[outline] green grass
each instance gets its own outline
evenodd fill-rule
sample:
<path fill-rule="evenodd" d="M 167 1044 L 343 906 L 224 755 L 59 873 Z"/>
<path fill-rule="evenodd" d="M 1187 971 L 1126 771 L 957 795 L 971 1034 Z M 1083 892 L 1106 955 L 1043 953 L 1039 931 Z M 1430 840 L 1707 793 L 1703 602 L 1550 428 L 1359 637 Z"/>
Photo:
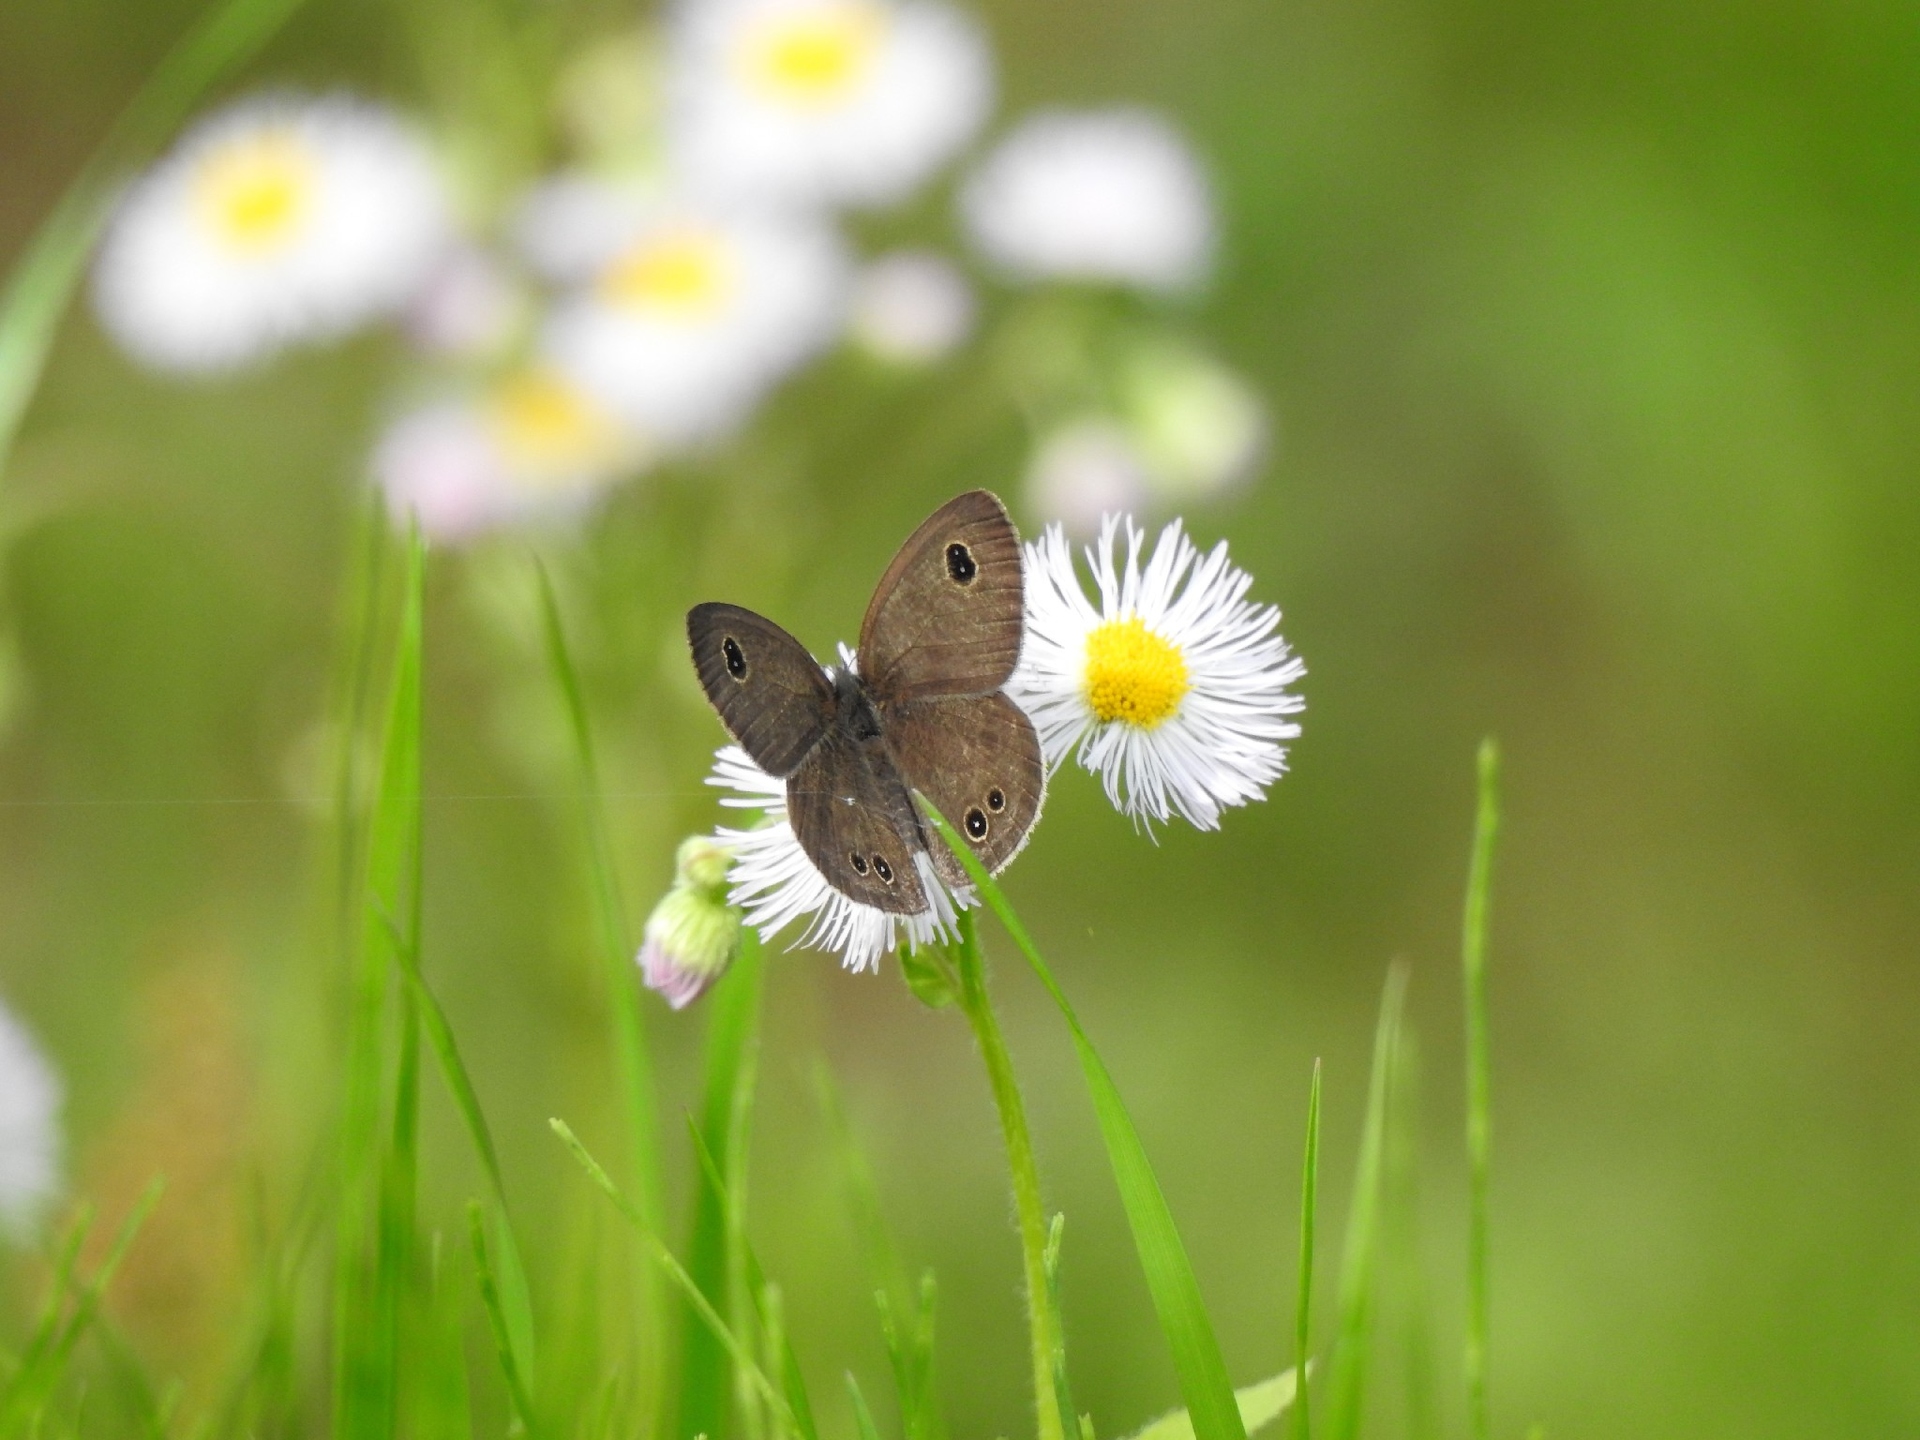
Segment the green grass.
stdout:
<path fill-rule="evenodd" d="M 1311 1327 L 1320 1132 L 1322 1069 L 1319 1059 L 1315 1059 L 1310 1086 L 1304 1145 L 1299 1223 L 1299 1252 L 1297 1294 L 1295 1309 L 1295 1352 L 1297 1372 L 1305 1377 L 1311 1356 Z M 1293 1412 L 1293 1432 L 1296 1440 L 1310 1440 L 1310 1386 L 1303 1378 Z"/>
<path fill-rule="evenodd" d="M 1489 1186 L 1491 1135 L 1491 1089 L 1486 968 L 1487 932 L 1491 898 L 1491 872 L 1499 819 L 1497 746 L 1490 737 L 1480 747 L 1477 763 L 1478 799 L 1463 921 L 1462 944 L 1467 1072 L 1466 1145 L 1469 1162 L 1468 1300 L 1464 1365 L 1470 1436 L 1482 1440 L 1491 1432 L 1486 1398 L 1490 1316 L 1489 1241 Z"/>

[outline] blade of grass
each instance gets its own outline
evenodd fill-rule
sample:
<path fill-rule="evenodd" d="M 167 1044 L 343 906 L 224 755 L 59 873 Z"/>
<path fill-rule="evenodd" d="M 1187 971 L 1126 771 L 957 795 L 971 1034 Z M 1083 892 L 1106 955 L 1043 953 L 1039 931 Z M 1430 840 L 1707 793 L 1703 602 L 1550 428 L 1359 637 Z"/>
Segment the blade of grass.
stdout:
<path fill-rule="evenodd" d="M 1289 1369 L 1263 1381 L 1239 1389 L 1234 1393 L 1238 1412 L 1249 1435 L 1278 1419 L 1295 1402 L 1300 1390 L 1297 1370 Z M 1194 1440 L 1194 1430 L 1187 1411 L 1175 1410 L 1150 1423 L 1132 1436 L 1128 1440 Z"/>
<path fill-rule="evenodd" d="M 776 1313 L 779 1306 L 779 1288 L 768 1281 L 750 1241 L 742 1234 L 739 1242 L 757 1318 L 762 1332 L 762 1352 L 777 1358 L 774 1362 L 782 1375 L 782 1387 L 804 1440 L 817 1440 L 815 1424 L 797 1357 L 784 1333 L 784 1320 Z M 720 1166 L 708 1149 L 697 1125 L 689 1118 L 690 1139 L 705 1180 L 727 1197 L 727 1188 Z"/>
<path fill-rule="evenodd" d="M 107 1288 L 165 1187 L 158 1177 L 150 1182 L 119 1228 L 104 1260 L 77 1294 L 73 1308 L 63 1323 L 57 1320 L 46 1332 L 45 1342 L 31 1349 L 0 1391 L 0 1434 L 14 1434 L 41 1409 L 59 1384 L 74 1349 L 94 1321 Z M 56 1306 L 67 1285 L 63 1284 L 54 1301 Z M 72 1271 L 70 1267 L 63 1278 L 70 1284 Z"/>
<path fill-rule="evenodd" d="M 1199 1440 L 1245 1440 L 1245 1431 L 1208 1313 L 1169 1208 L 1133 1122 L 1106 1067 L 1081 1026 L 1075 1012 L 1002 891 L 944 819 L 922 796 L 921 804 L 987 904 L 1028 961 L 1066 1020 L 1093 1102 L 1106 1149 L 1155 1306 Z"/>
<path fill-rule="evenodd" d="M 483 1208 L 476 1200 L 468 1206 L 469 1233 L 478 1285 L 511 1403 L 520 1424 L 528 1435 L 538 1435 L 537 1426 L 529 1392 L 514 1355 L 513 1344 L 487 1244 Z"/>
<path fill-rule="evenodd" d="M 1372 1331 L 1374 1276 L 1379 1240 L 1387 1117 L 1408 979 L 1406 965 L 1397 961 L 1389 970 L 1377 1025 L 1367 1108 L 1342 1261 L 1339 1294 L 1339 1324 L 1328 1383 L 1329 1433 L 1335 1440 L 1352 1440 L 1359 1432 Z"/>
<path fill-rule="evenodd" d="M 621 1194 L 606 1173 L 564 1122 L 556 1118 L 549 1121 L 550 1127 L 594 1183 L 613 1203 L 667 1276 L 737 1364 L 744 1369 L 764 1401 L 779 1414 L 781 1423 L 799 1431 L 799 1422 L 759 1365 L 659 1236 L 647 1227 L 636 1205 Z"/>
<path fill-rule="evenodd" d="M 1499 821 L 1498 748 L 1490 736 L 1479 747 L 1476 823 L 1464 910 L 1462 944 L 1466 1042 L 1467 1092 L 1466 1143 L 1469 1161 L 1468 1306 L 1464 1364 L 1468 1406 L 1469 1436 L 1482 1440 L 1489 1434 L 1487 1391 L 1488 1342 L 1490 1322 L 1489 1254 L 1489 1189 L 1491 1132 L 1490 1053 L 1486 983 L 1486 939 L 1491 896 L 1491 873 Z"/>
<path fill-rule="evenodd" d="M 1311 1079 L 1302 1172 L 1298 1291 L 1296 1307 L 1296 1365 L 1303 1374 L 1310 1354 L 1312 1278 L 1315 1253 L 1315 1230 L 1322 1077 L 1321 1061 L 1316 1057 Z M 1302 1384 L 1294 1413 L 1293 1433 L 1296 1440 L 1310 1440 L 1310 1384 Z"/>
<path fill-rule="evenodd" d="M 748 1058 L 757 1029 L 763 976 L 762 952 L 756 932 L 745 926 L 737 958 L 710 998 L 705 1084 L 700 1126 L 701 1142 L 711 1155 L 728 1162 L 734 1153 L 731 1140 L 736 1120 L 736 1098 L 747 1073 Z M 683 1310 L 681 1325 L 680 1378 L 674 1423 L 667 1433 L 684 1437 L 718 1435 L 725 1420 L 730 1381 L 726 1348 L 694 1310 Z M 726 1170 L 718 1187 L 702 1175 L 697 1183 L 687 1267 L 697 1287 L 724 1317 L 728 1314 L 729 1237 L 725 1196 L 739 1178 Z"/>
<path fill-rule="evenodd" d="M 869 1408 L 855 1376 L 848 1370 L 845 1377 L 855 1417 L 858 1440 L 880 1440 Z"/>
<path fill-rule="evenodd" d="M 385 1191 L 379 1125 L 383 1080 L 380 1047 L 389 966 L 417 945 L 424 570 L 424 547 L 417 534 L 410 543 L 374 807 L 365 844 L 366 868 L 362 896 L 363 920 L 351 991 L 345 1093 L 341 1126 L 341 1186 L 334 1293 L 334 1429 L 343 1440 L 390 1430 L 390 1367 L 382 1347 L 380 1250 Z M 408 929 L 400 930 L 397 917 L 405 915 Z"/>
<path fill-rule="evenodd" d="M 610 835 L 602 805 L 598 769 L 584 692 L 566 640 L 557 598 L 547 569 L 536 561 L 549 665 L 572 738 L 580 823 L 609 990 L 609 1002 L 621 1088 L 629 1130 L 628 1140 L 640 1210 L 657 1230 L 662 1213 L 659 1145 L 651 1061 L 645 1037 L 631 934 L 617 877 Z"/>
<path fill-rule="evenodd" d="M 1429 1440 L 1438 1433 L 1425 1278 L 1419 1227 L 1420 1203 L 1418 1136 L 1420 1065 L 1418 1035 L 1408 1024 L 1400 1036 L 1389 1114 L 1385 1182 L 1391 1217 L 1387 1230 L 1386 1269 L 1396 1279 L 1395 1296 L 1399 1306 L 1405 1369 L 1405 1410 L 1402 1429 L 1408 1440 Z"/>
<path fill-rule="evenodd" d="M 38 384 L 59 326 L 96 239 L 111 212 L 125 174 L 148 158 L 205 90 L 260 49 L 303 0 L 228 0 L 181 39 L 148 77 L 34 235 L 0 293 L 0 474 L 5 470 L 21 422 Z"/>

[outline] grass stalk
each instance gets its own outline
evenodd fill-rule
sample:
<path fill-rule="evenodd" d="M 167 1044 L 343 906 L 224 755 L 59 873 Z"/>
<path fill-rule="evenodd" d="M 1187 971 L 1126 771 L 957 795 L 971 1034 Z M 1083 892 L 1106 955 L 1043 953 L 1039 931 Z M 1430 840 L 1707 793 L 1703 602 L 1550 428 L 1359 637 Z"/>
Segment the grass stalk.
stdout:
<path fill-rule="evenodd" d="M 1407 966 L 1397 961 L 1388 971 L 1376 1031 L 1366 1112 L 1343 1253 L 1339 1292 L 1339 1323 L 1327 1387 L 1329 1432 L 1334 1440 L 1352 1440 L 1359 1435 L 1374 1327 L 1375 1283 L 1382 1223 L 1387 1130 L 1408 979 Z"/>
<path fill-rule="evenodd" d="M 1041 1195 L 1038 1170 L 1023 1102 L 1006 1045 L 988 994 L 973 913 L 964 910 L 959 916 L 959 942 L 954 951 L 958 970 L 960 1004 L 979 1045 L 1000 1119 L 1009 1167 L 1022 1252 L 1028 1307 L 1030 1350 L 1039 1440 L 1064 1440 L 1078 1428 L 1067 1429 L 1055 1381 L 1055 1357 L 1059 1343 L 1058 1319 L 1051 1306 L 1047 1270 L 1048 1225 Z"/>
<path fill-rule="evenodd" d="M 1322 1063 L 1316 1057 L 1311 1078 L 1302 1171 L 1296 1325 L 1296 1372 L 1301 1378 L 1294 1408 L 1292 1429 L 1295 1440 L 1310 1440 L 1310 1386 L 1307 1368 L 1310 1354 L 1312 1283 L 1313 1278 L 1322 1079 Z"/>
<path fill-rule="evenodd" d="M 1466 1144 L 1469 1166 L 1467 1319 L 1464 1361 L 1469 1433 L 1473 1440 L 1485 1440 L 1489 1433 L 1487 1381 L 1490 1316 L 1489 1255 L 1489 1191 L 1491 1135 L 1490 1050 L 1486 980 L 1487 933 L 1491 896 L 1491 874 L 1499 821 L 1498 748 L 1490 736 L 1481 743 L 1477 759 L 1478 795 L 1475 829 L 1463 916 L 1462 951 L 1466 1044 Z"/>

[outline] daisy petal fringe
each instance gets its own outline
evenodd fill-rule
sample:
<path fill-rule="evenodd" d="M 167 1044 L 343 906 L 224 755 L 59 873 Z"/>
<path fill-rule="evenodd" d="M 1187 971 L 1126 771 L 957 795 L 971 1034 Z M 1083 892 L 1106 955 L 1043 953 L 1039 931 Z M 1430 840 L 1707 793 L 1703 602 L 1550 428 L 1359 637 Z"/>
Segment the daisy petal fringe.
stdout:
<path fill-rule="evenodd" d="M 719 749 L 708 783 L 727 792 L 720 802 L 727 807 L 762 811 L 763 821 L 751 828 L 718 827 L 715 838 L 733 853 L 729 899 L 745 912 L 745 919 L 767 940 L 802 918 L 808 922 L 792 948 L 809 947 L 841 955 L 844 967 L 852 971 L 877 970 L 883 957 L 905 942 L 916 948 L 955 937 L 958 911 L 974 903 L 970 892 L 952 893 L 937 879 L 925 854 L 914 857 L 931 908 L 916 915 L 897 915 L 854 901 L 832 887 L 800 846 L 787 816 L 784 782 L 766 773 L 737 745 Z"/>
<path fill-rule="evenodd" d="M 1285 744 L 1301 732 L 1293 719 L 1305 702 L 1289 689 L 1306 671 L 1278 633 L 1279 610 L 1247 601 L 1252 578 L 1230 562 L 1224 541 L 1202 555 L 1175 520 L 1166 527 L 1143 564 L 1144 532 L 1128 517 L 1108 515 L 1086 556 L 1098 593 L 1097 606 L 1083 590 L 1064 531 L 1056 524 L 1027 546 L 1027 632 L 1019 670 L 1007 689 L 1034 720 L 1049 767 L 1072 755 L 1082 767 L 1100 776 L 1109 799 L 1121 811 L 1150 825 L 1178 815 L 1200 829 L 1217 829 L 1222 809 L 1256 800 L 1285 772 Z M 1124 526 L 1125 557 L 1118 555 Z"/>

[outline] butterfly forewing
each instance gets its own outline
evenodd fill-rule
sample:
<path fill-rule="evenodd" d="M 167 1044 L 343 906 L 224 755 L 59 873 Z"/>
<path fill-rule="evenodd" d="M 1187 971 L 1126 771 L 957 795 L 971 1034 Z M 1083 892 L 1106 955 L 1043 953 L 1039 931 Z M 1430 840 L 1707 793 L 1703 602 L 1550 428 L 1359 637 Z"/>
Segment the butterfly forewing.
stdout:
<path fill-rule="evenodd" d="M 882 709 L 887 745 L 906 785 L 923 793 L 962 837 L 989 872 L 997 872 L 1017 853 L 1040 813 L 1045 793 L 1045 769 L 1036 732 L 1028 716 L 1003 693 L 982 696 L 918 701 Z M 940 878 L 950 884 L 966 884 L 969 877 L 936 836 L 931 837 L 931 856 Z"/>
<path fill-rule="evenodd" d="M 1007 683 L 1019 658 L 1023 622 L 1022 558 L 1018 535 L 1001 501 L 985 490 L 963 494 L 940 508 L 904 543 L 878 584 L 861 626 L 859 654 L 860 673 L 875 700 L 895 704 L 931 696 L 988 695 Z"/>
<path fill-rule="evenodd" d="M 828 734 L 787 781 L 788 812 L 796 837 L 814 864 L 835 888 L 853 899 L 892 913 L 911 914 L 926 910 L 928 902 L 913 859 L 923 848 L 909 796 L 888 754 L 880 747 L 865 747 L 837 729 Z"/>
<path fill-rule="evenodd" d="M 835 715 L 834 693 L 822 670 L 802 644 L 776 624 L 742 607 L 708 602 L 688 611 L 687 628 L 695 668 L 705 693 L 733 737 L 761 768 L 777 778 L 790 777 L 827 733 Z"/>

